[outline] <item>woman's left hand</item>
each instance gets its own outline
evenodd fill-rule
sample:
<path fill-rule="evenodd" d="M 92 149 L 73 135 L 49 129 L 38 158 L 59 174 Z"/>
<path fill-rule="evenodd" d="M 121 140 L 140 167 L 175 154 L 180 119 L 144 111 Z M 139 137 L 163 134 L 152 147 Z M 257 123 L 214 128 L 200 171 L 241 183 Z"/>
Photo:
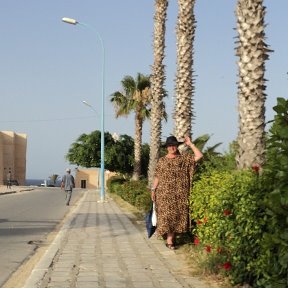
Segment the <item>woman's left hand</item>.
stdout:
<path fill-rule="evenodd" d="M 202 152 L 193 144 L 189 136 L 185 136 L 185 141 L 184 143 L 190 147 L 191 147 L 192 150 L 194 154 L 194 158 L 196 162 L 202 158 L 203 156 Z"/>
<path fill-rule="evenodd" d="M 189 136 L 185 136 L 185 138 L 184 142 L 187 146 L 191 146 L 192 144 L 191 140 Z"/>

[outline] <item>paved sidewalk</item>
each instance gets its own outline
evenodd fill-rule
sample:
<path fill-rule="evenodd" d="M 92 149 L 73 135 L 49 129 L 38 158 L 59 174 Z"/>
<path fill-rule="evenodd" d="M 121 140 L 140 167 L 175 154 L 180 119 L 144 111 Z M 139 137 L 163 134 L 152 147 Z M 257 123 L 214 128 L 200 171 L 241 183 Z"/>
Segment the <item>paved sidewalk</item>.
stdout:
<path fill-rule="evenodd" d="M 147 239 L 146 230 L 133 224 L 127 213 L 123 212 L 113 200 L 109 198 L 106 203 L 98 203 L 98 192 L 91 190 L 87 191 L 76 207 L 71 206 L 71 212 L 66 223 L 37 265 L 26 282 L 25 288 L 43 288 L 49 287 L 58 288 L 75 287 L 79 288 L 102 287 L 116 288 L 133 287 L 137 288 L 160 287 L 170 288 L 191 287 L 200 288 L 215 287 L 201 281 L 197 278 L 188 276 L 182 273 L 183 262 L 175 252 L 167 249 L 162 241 L 153 236 L 151 239 Z"/>
<path fill-rule="evenodd" d="M 0 185 L 0 195 L 11 194 L 23 191 L 29 191 L 35 189 L 35 187 L 29 186 L 11 186 L 11 188 L 7 188 L 7 186 L 5 185 Z"/>

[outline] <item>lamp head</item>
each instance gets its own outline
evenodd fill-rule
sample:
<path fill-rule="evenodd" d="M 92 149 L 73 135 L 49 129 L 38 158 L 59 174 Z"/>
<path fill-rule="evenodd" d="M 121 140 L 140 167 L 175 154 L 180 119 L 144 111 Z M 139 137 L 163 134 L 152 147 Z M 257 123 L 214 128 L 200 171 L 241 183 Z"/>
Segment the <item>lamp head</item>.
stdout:
<path fill-rule="evenodd" d="M 82 103 L 90 107 L 92 106 L 87 102 L 88 101 L 83 100 Z"/>
<path fill-rule="evenodd" d="M 62 21 L 66 23 L 74 25 L 78 24 L 78 22 L 74 19 L 65 17 L 61 19 L 63 20 Z"/>

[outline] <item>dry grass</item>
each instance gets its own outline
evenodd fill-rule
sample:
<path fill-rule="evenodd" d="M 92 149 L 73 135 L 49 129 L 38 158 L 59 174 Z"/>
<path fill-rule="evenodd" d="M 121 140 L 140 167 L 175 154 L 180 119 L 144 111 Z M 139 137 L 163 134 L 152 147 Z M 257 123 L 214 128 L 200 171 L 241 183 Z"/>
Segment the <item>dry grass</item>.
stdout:
<path fill-rule="evenodd" d="M 209 271 L 205 266 L 203 263 L 205 263 L 206 257 L 204 253 L 198 253 L 195 249 L 195 248 L 192 243 L 188 244 L 188 243 L 179 247 L 178 251 L 177 249 L 177 254 L 180 254 L 185 262 L 187 267 L 187 269 L 189 269 L 191 275 L 197 277 L 205 279 L 206 282 L 211 282 L 209 283 L 214 284 L 216 283 L 219 288 L 232 288 L 232 286 L 226 278 L 221 275 L 214 274 Z"/>

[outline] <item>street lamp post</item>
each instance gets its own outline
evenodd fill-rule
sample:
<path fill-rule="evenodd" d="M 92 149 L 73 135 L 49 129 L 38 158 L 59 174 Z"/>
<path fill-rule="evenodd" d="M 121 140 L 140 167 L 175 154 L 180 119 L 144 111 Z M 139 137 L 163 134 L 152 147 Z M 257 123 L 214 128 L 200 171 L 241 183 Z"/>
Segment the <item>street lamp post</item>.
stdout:
<path fill-rule="evenodd" d="M 101 176 L 101 182 L 100 197 L 100 201 L 104 203 L 105 197 L 105 180 L 104 153 L 104 107 L 105 77 L 105 51 L 103 41 L 101 35 L 95 30 L 90 26 L 84 23 L 79 22 L 75 19 L 63 17 L 62 20 L 63 22 L 74 25 L 80 25 L 88 28 L 95 32 L 101 44 L 102 52 L 102 58 L 103 56 L 102 63 L 102 83 L 101 104 L 101 167 L 100 165 L 101 172 L 100 170 Z"/>

